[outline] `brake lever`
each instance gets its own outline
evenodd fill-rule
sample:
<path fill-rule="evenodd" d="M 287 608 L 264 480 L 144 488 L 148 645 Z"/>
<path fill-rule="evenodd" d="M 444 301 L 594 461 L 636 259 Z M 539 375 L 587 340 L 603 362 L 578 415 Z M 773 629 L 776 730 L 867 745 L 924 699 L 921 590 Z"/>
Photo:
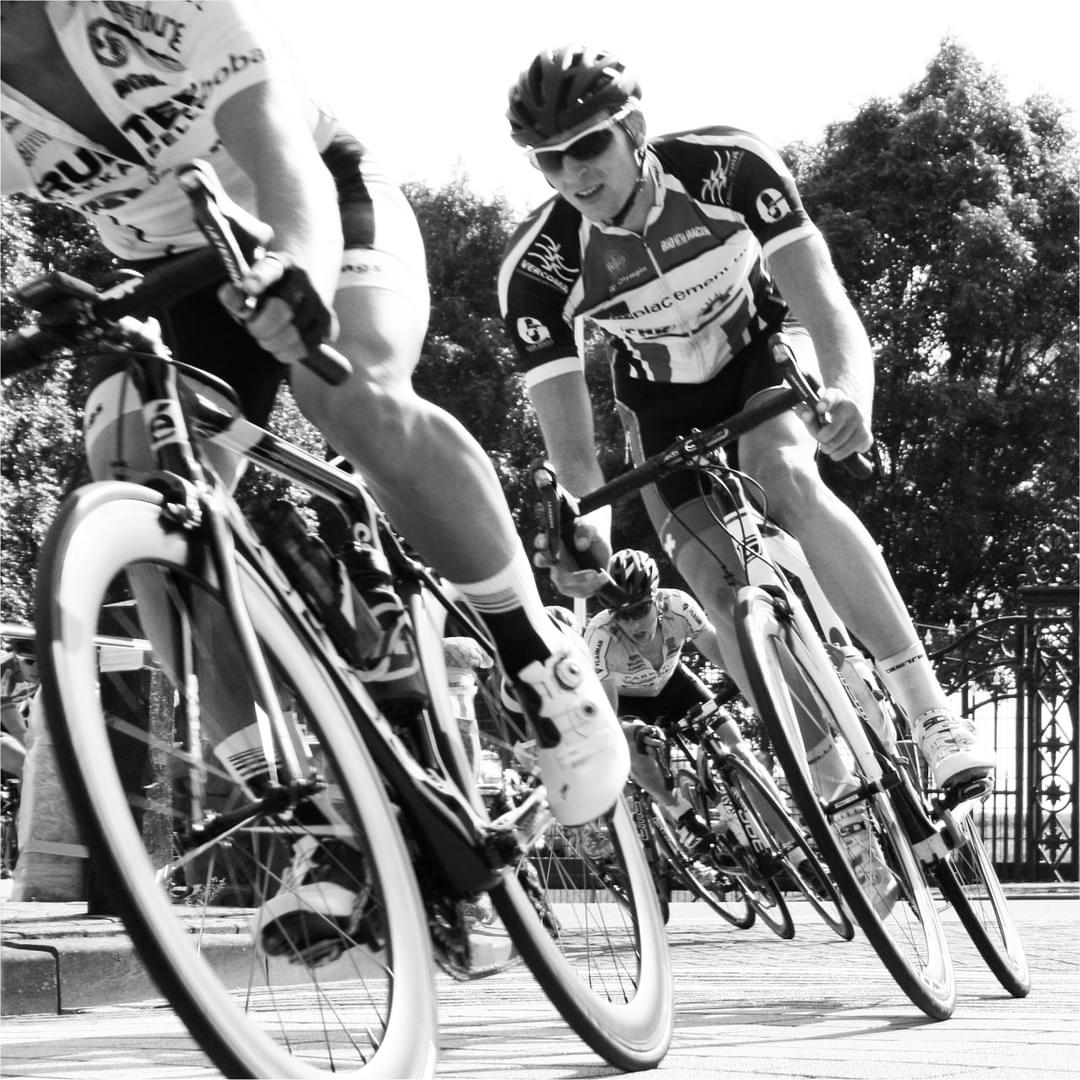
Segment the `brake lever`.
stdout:
<path fill-rule="evenodd" d="M 212 168 L 202 160 L 196 160 L 176 171 L 178 182 L 190 201 L 197 226 L 218 253 L 231 284 L 244 292 L 244 278 L 253 261 L 267 249 L 273 238 L 272 229 L 239 206 L 225 192 Z M 330 385 L 339 385 L 352 374 L 352 366 L 346 358 L 324 343 L 308 354 L 303 362 Z M 250 311 L 258 302 L 255 297 L 246 296 L 245 304 Z"/>
<path fill-rule="evenodd" d="M 769 337 L 769 350 L 773 360 L 782 371 L 785 379 L 808 405 L 814 405 L 820 401 L 820 386 L 811 374 L 803 370 L 797 362 L 793 351 L 780 333 L 775 333 Z M 839 463 L 854 477 L 864 479 L 872 477 L 875 472 L 873 461 L 867 455 L 857 452 L 843 459 Z M 831 415 L 827 411 L 818 417 L 823 425 L 831 422 Z"/>
<path fill-rule="evenodd" d="M 606 568 L 591 550 L 579 551 L 575 543 L 574 526 L 580 514 L 578 499 L 559 483 L 554 468 L 545 458 L 535 458 L 530 467 L 533 483 L 540 495 L 541 528 L 547 540 L 547 550 L 550 557 L 557 561 L 560 557 L 576 569 L 599 571 L 605 579 L 598 593 L 603 602 L 612 606 L 622 605 L 626 599 L 624 591 L 608 576 Z"/>

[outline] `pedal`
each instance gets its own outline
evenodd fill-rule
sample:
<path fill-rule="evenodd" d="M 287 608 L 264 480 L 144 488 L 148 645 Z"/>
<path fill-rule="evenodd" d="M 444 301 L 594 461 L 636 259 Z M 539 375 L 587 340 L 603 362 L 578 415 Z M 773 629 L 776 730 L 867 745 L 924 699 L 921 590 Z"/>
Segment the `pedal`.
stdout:
<path fill-rule="evenodd" d="M 946 789 L 938 801 L 944 810 L 953 810 L 964 802 L 982 800 L 989 796 L 993 790 L 993 777 L 987 776 L 965 781 Z"/>

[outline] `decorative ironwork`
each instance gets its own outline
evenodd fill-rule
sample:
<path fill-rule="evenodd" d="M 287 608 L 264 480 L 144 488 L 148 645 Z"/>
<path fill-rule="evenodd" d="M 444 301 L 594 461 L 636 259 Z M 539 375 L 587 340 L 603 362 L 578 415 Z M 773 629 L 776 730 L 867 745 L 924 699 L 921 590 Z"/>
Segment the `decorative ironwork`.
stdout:
<path fill-rule="evenodd" d="M 995 790 L 983 809 L 983 834 L 1003 878 L 1018 880 L 1078 880 L 1080 874 L 1080 749 L 1078 745 L 1078 598 L 1075 543 L 1065 530 L 1054 528 L 1045 531 L 1028 561 L 1028 571 L 1016 596 L 1023 613 L 977 621 L 978 610 L 973 608 L 970 625 L 920 628 L 943 686 L 959 699 L 961 711 L 974 719 L 982 734 L 991 734 L 999 765 Z"/>

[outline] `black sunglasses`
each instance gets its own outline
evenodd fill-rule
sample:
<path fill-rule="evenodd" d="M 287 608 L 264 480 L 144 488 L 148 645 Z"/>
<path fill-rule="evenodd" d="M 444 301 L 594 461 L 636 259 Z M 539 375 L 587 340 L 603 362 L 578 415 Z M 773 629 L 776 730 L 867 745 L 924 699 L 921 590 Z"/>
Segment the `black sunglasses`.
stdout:
<path fill-rule="evenodd" d="M 562 171 L 565 156 L 580 162 L 592 161 L 608 150 L 615 139 L 615 133 L 610 127 L 584 135 L 565 150 L 535 150 L 536 163 L 542 171 L 553 172 Z"/>

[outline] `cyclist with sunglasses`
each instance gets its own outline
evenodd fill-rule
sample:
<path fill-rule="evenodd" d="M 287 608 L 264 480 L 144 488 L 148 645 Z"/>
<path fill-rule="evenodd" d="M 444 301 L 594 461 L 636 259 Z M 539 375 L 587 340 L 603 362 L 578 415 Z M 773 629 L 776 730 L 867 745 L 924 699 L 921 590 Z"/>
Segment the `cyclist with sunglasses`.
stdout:
<path fill-rule="evenodd" d="M 701 703 L 714 700 L 713 692 L 683 661 L 684 646 L 691 643 L 713 666 L 722 667 L 722 658 L 715 630 L 699 604 L 683 590 L 659 587 L 659 569 L 654 559 L 642 550 L 624 549 L 613 553 L 607 572 L 626 597 L 624 601 L 593 616 L 585 628 L 584 637 L 600 680 L 622 723 L 630 750 L 632 778 L 650 795 L 680 830 L 680 838 L 693 850 L 710 832 L 682 791 L 671 785 L 650 750 L 665 745 L 664 729 Z M 717 728 L 718 735 L 735 751 L 752 757 L 753 751 L 743 739 L 735 721 L 729 718 Z"/>
<path fill-rule="evenodd" d="M 799 539 L 821 584 L 841 617 L 873 656 L 890 692 L 907 714 L 938 787 L 991 775 L 994 761 L 977 745 L 973 723 L 953 714 L 877 545 L 855 515 L 823 484 L 815 458 L 819 449 L 836 460 L 872 446 L 873 355 L 865 330 L 839 279 L 824 239 L 805 211 L 791 174 L 775 151 L 746 131 L 716 126 L 647 140 L 639 83 L 617 56 L 577 44 L 540 53 L 511 85 L 507 114 L 511 135 L 556 193 L 519 225 L 505 252 L 498 283 L 501 311 L 519 355 L 550 458 L 566 487 L 579 495 L 602 484 L 578 328 L 587 319 L 608 335 L 615 400 L 636 463 L 693 429 L 722 420 L 781 382 L 766 346 L 770 335 L 783 327 L 803 366 L 819 372 L 824 387 L 818 413 L 784 414 L 740 439 L 733 460 L 759 486 L 775 520 Z M 727 671 L 747 689 L 730 618 L 734 579 L 721 570 L 731 540 L 705 507 L 692 474 L 681 472 L 644 491 L 643 498 L 662 545 L 717 627 Z M 568 595 L 592 595 L 602 583 L 597 573 L 554 564 L 541 549 L 533 561 L 549 566 L 557 586 Z M 610 549 L 610 514 L 580 524 L 577 545 L 603 557 Z"/>

